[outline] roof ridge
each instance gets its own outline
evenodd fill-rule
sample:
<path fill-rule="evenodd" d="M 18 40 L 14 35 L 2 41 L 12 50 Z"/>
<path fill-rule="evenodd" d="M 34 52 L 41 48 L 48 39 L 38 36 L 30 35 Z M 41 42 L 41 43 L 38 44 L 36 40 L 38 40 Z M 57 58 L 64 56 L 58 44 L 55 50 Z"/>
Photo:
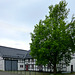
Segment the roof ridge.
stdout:
<path fill-rule="evenodd" d="M 16 50 L 27 51 L 27 50 L 15 48 L 5 46 L 1 46 L 0 44 L 0 47 L 12 49 Z"/>

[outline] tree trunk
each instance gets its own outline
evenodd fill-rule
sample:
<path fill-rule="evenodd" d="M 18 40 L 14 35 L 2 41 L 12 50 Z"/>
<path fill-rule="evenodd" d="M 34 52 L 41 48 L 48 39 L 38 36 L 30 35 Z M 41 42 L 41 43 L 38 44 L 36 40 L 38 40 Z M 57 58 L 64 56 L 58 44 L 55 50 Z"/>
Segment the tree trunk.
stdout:
<path fill-rule="evenodd" d="M 54 75 L 56 75 L 56 64 L 54 64 Z"/>

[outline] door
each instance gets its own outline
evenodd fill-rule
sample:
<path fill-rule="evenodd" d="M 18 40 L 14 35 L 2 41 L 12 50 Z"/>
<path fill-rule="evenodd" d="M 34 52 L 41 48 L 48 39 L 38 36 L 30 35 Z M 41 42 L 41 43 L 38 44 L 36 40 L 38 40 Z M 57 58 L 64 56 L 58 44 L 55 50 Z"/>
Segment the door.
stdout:
<path fill-rule="evenodd" d="M 73 72 L 73 65 L 71 65 L 71 72 Z"/>
<path fill-rule="evenodd" d="M 17 71 L 18 69 L 18 63 L 17 65 L 18 62 L 13 60 L 12 63 L 11 67 L 12 65 L 12 71 Z"/>
<path fill-rule="evenodd" d="M 5 71 L 11 71 L 11 67 L 13 67 L 11 65 L 11 61 L 9 60 L 5 60 Z"/>
<path fill-rule="evenodd" d="M 26 71 L 28 71 L 28 65 L 26 65 Z"/>
<path fill-rule="evenodd" d="M 18 64 L 17 60 L 5 60 L 5 71 L 17 71 L 18 69 Z"/>

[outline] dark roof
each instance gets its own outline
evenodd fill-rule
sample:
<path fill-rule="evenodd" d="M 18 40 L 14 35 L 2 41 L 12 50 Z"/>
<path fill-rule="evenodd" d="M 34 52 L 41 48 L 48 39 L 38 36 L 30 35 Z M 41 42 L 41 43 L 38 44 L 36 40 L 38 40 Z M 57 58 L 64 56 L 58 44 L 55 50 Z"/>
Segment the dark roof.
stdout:
<path fill-rule="evenodd" d="M 27 52 L 26 59 L 31 58 L 33 57 L 30 55 L 30 50 Z"/>
<path fill-rule="evenodd" d="M 2 46 L 0 46 L 0 56 L 3 57 L 18 58 L 25 59 L 26 55 L 27 55 L 28 51 L 19 49 L 13 48 Z"/>

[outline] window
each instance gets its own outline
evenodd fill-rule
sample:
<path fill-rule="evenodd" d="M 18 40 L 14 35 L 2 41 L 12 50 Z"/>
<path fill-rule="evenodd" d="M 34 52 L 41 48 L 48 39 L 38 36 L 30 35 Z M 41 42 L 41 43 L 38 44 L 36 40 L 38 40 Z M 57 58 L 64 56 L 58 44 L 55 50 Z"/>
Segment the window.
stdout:
<path fill-rule="evenodd" d="M 32 59 L 32 62 L 34 62 L 34 59 Z"/>
<path fill-rule="evenodd" d="M 51 68 L 51 64 L 48 64 L 47 67 L 49 70 Z"/>
<path fill-rule="evenodd" d="M 30 59 L 28 59 L 28 63 L 30 63 Z"/>
<path fill-rule="evenodd" d="M 32 69 L 34 69 L 34 65 L 32 63 Z"/>
<path fill-rule="evenodd" d="M 20 68 L 23 68 L 23 65 L 20 65 Z"/>
<path fill-rule="evenodd" d="M 75 53 L 71 54 L 74 56 L 75 56 Z"/>
<path fill-rule="evenodd" d="M 28 69 L 30 69 L 30 64 L 28 64 Z"/>

